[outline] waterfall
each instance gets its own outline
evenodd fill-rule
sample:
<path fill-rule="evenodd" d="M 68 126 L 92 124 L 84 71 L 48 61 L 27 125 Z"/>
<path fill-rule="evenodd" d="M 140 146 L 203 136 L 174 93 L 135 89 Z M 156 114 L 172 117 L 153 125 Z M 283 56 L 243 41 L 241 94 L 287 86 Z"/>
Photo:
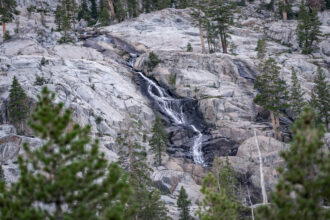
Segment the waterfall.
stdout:
<path fill-rule="evenodd" d="M 145 76 L 142 72 L 136 72 L 146 83 L 147 87 L 147 91 L 146 91 L 151 98 L 158 106 L 161 112 L 167 116 L 171 121 L 175 125 L 179 125 L 188 129 L 193 132 L 192 143 L 192 147 L 191 151 L 193 159 L 195 163 L 200 165 L 205 166 L 205 162 L 203 156 L 202 148 L 203 140 L 203 135 L 201 131 L 193 124 L 189 124 L 183 111 L 183 100 L 181 99 L 172 97 L 165 89 L 161 87 L 155 82 L 149 78 Z M 129 62 L 129 65 L 132 66 L 134 65 L 136 55 L 131 54 L 132 58 Z"/>
<path fill-rule="evenodd" d="M 259 145 L 259 142 L 257 136 L 255 128 L 254 131 L 255 139 L 258 151 L 259 159 L 259 163 L 260 179 L 260 183 L 262 191 L 263 204 L 267 204 L 268 202 L 267 195 L 265 187 L 264 178 L 263 168 L 263 164 L 261 152 Z"/>

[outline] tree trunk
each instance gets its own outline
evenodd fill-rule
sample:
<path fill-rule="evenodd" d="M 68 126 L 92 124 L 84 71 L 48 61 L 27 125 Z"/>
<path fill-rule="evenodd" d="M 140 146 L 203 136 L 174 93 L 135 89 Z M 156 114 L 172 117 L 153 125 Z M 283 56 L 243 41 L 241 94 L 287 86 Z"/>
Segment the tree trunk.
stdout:
<path fill-rule="evenodd" d="M 115 11 L 114 7 L 113 0 L 107 0 L 108 2 L 108 6 L 109 4 L 111 18 L 114 20 L 115 18 Z"/>
<path fill-rule="evenodd" d="M 6 23 L 4 22 L 2 22 L 3 28 L 3 38 L 5 38 L 6 32 Z"/>
<path fill-rule="evenodd" d="M 200 36 L 202 49 L 202 53 L 204 53 L 205 55 L 206 52 L 204 39 L 203 32 L 201 25 L 201 23 L 199 20 L 199 26 L 198 24 L 199 28 Z"/>
<path fill-rule="evenodd" d="M 270 111 L 270 114 L 272 122 L 273 129 L 274 133 L 274 136 L 277 140 L 277 133 L 276 124 L 275 120 L 274 113 L 273 111 Z"/>
<path fill-rule="evenodd" d="M 5 38 L 6 32 L 6 24 L 3 20 L 2 24 L 3 28 L 3 38 Z M 4 8 L 4 5 L 3 0 L 0 0 L 1 2 L 1 8 Z"/>
<path fill-rule="evenodd" d="M 276 124 L 277 134 L 278 140 L 281 141 L 281 133 L 280 129 L 279 116 L 277 113 L 275 119 L 276 120 Z"/>
<path fill-rule="evenodd" d="M 287 5 L 286 0 L 281 0 L 282 2 L 282 7 L 283 5 L 282 12 L 282 16 L 284 21 L 288 20 L 287 19 L 287 15 L 286 6 L 286 3 Z"/>
<path fill-rule="evenodd" d="M 226 40 L 225 33 L 224 35 L 223 31 L 221 31 L 220 34 L 221 43 L 223 51 L 223 53 L 227 53 L 227 49 Z"/>

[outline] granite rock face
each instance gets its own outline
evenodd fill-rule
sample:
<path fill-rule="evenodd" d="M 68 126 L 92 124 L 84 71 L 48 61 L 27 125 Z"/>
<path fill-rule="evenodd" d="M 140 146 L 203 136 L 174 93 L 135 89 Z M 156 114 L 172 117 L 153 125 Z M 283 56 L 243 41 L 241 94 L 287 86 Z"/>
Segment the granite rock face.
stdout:
<path fill-rule="evenodd" d="M 145 95 L 136 75 L 126 63 L 130 53 L 139 53 L 134 68 L 143 72 L 176 97 L 186 98 L 190 103 L 185 110 L 195 112 L 203 125 L 204 140 L 203 154 L 210 165 L 214 157 L 219 156 L 224 159 L 227 155 L 233 167 L 239 174 L 243 188 L 249 188 L 253 203 L 260 202 L 261 195 L 259 160 L 253 129 L 256 129 L 264 167 L 265 187 L 268 192 L 274 189 L 277 179 L 277 169 L 283 162 L 278 153 L 288 148 L 287 142 L 291 136 L 288 128 L 292 122 L 289 111 L 283 111 L 280 120 L 284 138 L 282 142 L 274 140 L 268 112 L 254 104 L 253 100 L 257 92 L 254 88 L 254 79 L 260 73 L 255 48 L 258 40 L 262 37 L 267 38 L 267 56 L 273 56 L 281 67 L 281 75 L 290 89 L 291 83 L 291 67 L 295 68 L 302 88 L 306 93 L 304 97 L 307 101 L 314 85 L 314 78 L 317 65 L 322 66 L 329 80 L 330 59 L 329 39 L 324 37 L 313 55 L 300 55 L 295 34 L 296 21 L 284 22 L 272 19 L 272 13 L 264 11 L 255 14 L 255 4 L 250 4 L 242 10 L 242 15 L 237 17 L 235 26 L 231 27 L 230 54 L 200 54 L 201 46 L 198 29 L 192 23 L 189 9 L 181 10 L 169 9 L 142 15 L 115 25 L 97 29 L 85 28 L 84 24 L 79 25 L 79 34 L 74 38 L 78 41 L 72 44 L 59 45 L 57 41 L 62 37 L 61 33 L 51 31 L 55 26 L 52 14 L 44 16 L 46 25 L 42 25 L 40 13 L 34 13 L 30 18 L 25 8 L 33 4 L 40 7 L 46 2 L 51 10 L 57 5 L 57 1 L 18 0 L 22 12 L 19 17 L 21 30 L 9 41 L 0 44 L 0 156 L 7 182 L 15 181 L 19 175 L 17 167 L 17 155 L 24 155 L 20 144 L 27 141 L 31 147 L 39 147 L 42 143 L 39 139 L 17 134 L 14 126 L 10 125 L 7 110 L 9 90 L 13 76 L 17 77 L 29 97 L 31 110 L 43 86 L 33 85 L 37 76 L 44 77 L 46 86 L 57 94 L 56 102 L 62 102 L 73 111 L 73 119 L 81 125 L 91 124 L 93 136 L 100 138 L 100 147 L 111 162 L 117 160 L 115 141 L 116 135 L 122 129 L 130 125 L 126 122 L 129 115 L 135 115 L 142 123 L 143 129 L 149 132 L 157 111 L 152 108 L 152 103 Z M 189 141 L 190 133 L 171 132 L 170 137 L 172 143 L 161 167 L 154 167 L 151 151 L 148 151 L 148 161 L 154 170 L 152 177 L 156 185 L 163 193 L 162 197 L 169 208 L 171 217 L 178 219 L 176 200 L 181 186 L 185 187 L 192 202 L 192 215 L 201 199 L 200 187 L 203 178 L 210 169 L 192 163 L 188 156 L 191 145 Z M 149 52 L 154 51 L 161 61 L 151 72 L 147 67 Z M 330 32 L 327 21 L 329 12 L 321 13 L 323 25 L 321 29 L 326 37 Z M 193 46 L 193 52 L 185 52 L 188 42 Z M 14 34 L 15 24 L 9 23 L 8 30 Z M 243 192 L 242 201 L 247 204 L 247 190 Z M 328 133 L 324 143 L 329 144 Z"/>

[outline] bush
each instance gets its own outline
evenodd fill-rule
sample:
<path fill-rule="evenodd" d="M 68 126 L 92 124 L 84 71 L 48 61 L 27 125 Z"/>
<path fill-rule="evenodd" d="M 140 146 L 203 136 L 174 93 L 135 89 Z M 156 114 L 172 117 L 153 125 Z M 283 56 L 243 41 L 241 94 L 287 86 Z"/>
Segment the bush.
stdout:
<path fill-rule="evenodd" d="M 40 64 L 43 66 L 47 65 L 48 63 L 49 65 L 49 60 L 48 60 L 43 57 L 42 58 Z"/>
<path fill-rule="evenodd" d="M 41 86 L 48 83 L 48 79 L 47 81 L 44 77 L 40 76 L 37 75 L 34 83 L 35 86 Z"/>
<path fill-rule="evenodd" d="M 176 75 L 171 73 L 169 79 L 169 84 L 173 86 L 176 84 Z"/>
<path fill-rule="evenodd" d="M 62 39 L 61 37 L 59 41 L 58 39 L 58 43 L 60 44 L 69 43 L 73 43 L 73 41 L 72 37 L 68 36 L 63 36 Z"/>
<path fill-rule="evenodd" d="M 12 39 L 12 37 L 9 32 L 10 31 L 7 31 L 4 36 L 4 41 L 6 41 Z"/>
<path fill-rule="evenodd" d="M 187 52 L 192 52 L 193 50 L 193 49 L 190 42 L 189 44 L 188 42 L 187 47 Z"/>
<path fill-rule="evenodd" d="M 95 121 L 97 123 L 95 124 L 100 124 L 103 120 L 103 118 L 99 116 L 98 116 Z"/>
<path fill-rule="evenodd" d="M 148 69 L 150 71 L 152 71 L 160 62 L 161 61 L 154 52 L 152 52 L 149 54 Z"/>

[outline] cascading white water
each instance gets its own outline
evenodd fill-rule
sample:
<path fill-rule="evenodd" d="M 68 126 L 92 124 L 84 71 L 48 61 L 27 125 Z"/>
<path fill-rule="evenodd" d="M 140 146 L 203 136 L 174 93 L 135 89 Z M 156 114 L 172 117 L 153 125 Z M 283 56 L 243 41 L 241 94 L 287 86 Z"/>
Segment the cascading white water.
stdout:
<path fill-rule="evenodd" d="M 168 116 L 175 124 L 180 125 L 185 125 L 190 127 L 194 133 L 192 151 L 193 159 L 196 164 L 205 165 L 202 149 L 203 134 L 193 125 L 187 125 L 181 104 L 182 100 L 173 98 L 167 93 L 165 89 L 160 87 L 153 81 L 140 72 L 136 72 L 147 82 L 147 91 L 150 96 L 158 105 L 162 112 Z"/>

